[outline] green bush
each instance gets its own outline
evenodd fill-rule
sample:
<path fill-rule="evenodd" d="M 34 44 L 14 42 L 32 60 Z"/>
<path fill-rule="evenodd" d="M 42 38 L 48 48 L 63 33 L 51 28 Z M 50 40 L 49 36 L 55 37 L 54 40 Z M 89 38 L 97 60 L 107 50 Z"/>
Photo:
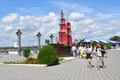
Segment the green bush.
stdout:
<path fill-rule="evenodd" d="M 106 43 L 105 45 L 106 49 L 111 49 L 111 48 L 110 44 Z"/>
<path fill-rule="evenodd" d="M 25 60 L 29 60 L 30 56 L 30 49 L 29 48 L 24 48 L 22 51 L 22 55 L 27 59 Z"/>
<path fill-rule="evenodd" d="M 111 47 L 109 43 L 100 43 L 101 47 L 104 47 L 106 49 L 111 49 Z"/>
<path fill-rule="evenodd" d="M 58 57 L 57 57 L 55 49 L 51 46 L 50 45 L 46 45 L 41 48 L 37 57 L 37 63 L 40 64 L 47 64 L 48 66 L 56 64 L 58 64 Z"/>
<path fill-rule="evenodd" d="M 97 42 L 95 41 L 94 41 L 91 43 L 92 47 L 96 46 Z"/>

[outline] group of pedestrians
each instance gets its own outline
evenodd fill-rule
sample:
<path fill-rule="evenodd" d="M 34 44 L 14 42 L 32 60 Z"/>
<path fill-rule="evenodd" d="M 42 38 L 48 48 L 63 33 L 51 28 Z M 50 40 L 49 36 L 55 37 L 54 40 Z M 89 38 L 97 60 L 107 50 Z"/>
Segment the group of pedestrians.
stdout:
<path fill-rule="evenodd" d="M 91 62 L 93 57 L 95 57 L 97 60 L 97 69 L 104 68 L 105 67 L 104 64 L 104 58 L 106 54 L 106 52 L 103 46 L 99 46 L 101 45 L 98 43 L 93 47 L 92 48 L 90 44 L 85 45 L 87 46 L 86 47 L 78 46 L 80 47 L 73 45 L 72 48 L 72 52 L 74 57 L 78 57 L 85 58 L 87 61 L 89 69 L 90 68 L 94 67 L 93 66 L 93 64 Z"/>

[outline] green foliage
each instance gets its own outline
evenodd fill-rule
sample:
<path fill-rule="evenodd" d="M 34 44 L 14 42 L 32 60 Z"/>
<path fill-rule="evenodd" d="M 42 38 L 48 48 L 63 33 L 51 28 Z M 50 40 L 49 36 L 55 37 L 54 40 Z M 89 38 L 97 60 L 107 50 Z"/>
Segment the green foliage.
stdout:
<path fill-rule="evenodd" d="M 94 47 L 97 43 L 98 42 L 94 41 L 91 43 L 92 47 Z"/>
<path fill-rule="evenodd" d="M 22 55 L 27 59 L 25 60 L 29 60 L 30 56 L 30 49 L 29 48 L 24 48 L 22 51 Z"/>
<path fill-rule="evenodd" d="M 100 43 L 101 48 L 102 47 L 105 47 L 105 43 Z"/>
<path fill-rule="evenodd" d="M 47 64 L 48 66 L 51 65 L 58 64 L 58 57 L 57 57 L 55 49 L 51 46 L 50 45 L 46 45 L 41 48 L 37 57 L 37 63 L 40 64 Z"/>
<path fill-rule="evenodd" d="M 8 61 L 4 61 L 3 64 L 21 64 L 23 61 L 23 59 L 17 59 L 19 60 Z"/>
<path fill-rule="evenodd" d="M 111 47 L 109 43 L 100 43 L 101 48 L 102 47 L 105 47 L 107 49 L 111 49 Z M 92 47 L 94 47 L 97 43 L 98 42 L 94 41 L 91 43 Z"/>
<path fill-rule="evenodd" d="M 6 61 L 4 62 L 2 63 L 4 64 L 9 64 L 11 63 Z"/>
<path fill-rule="evenodd" d="M 66 60 L 62 57 L 58 57 L 59 61 L 61 61 Z"/>
<path fill-rule="evenodd" d="M 117 41 L 119 41 L 120 43 L 120 36 L 114 36 L 110 38 L 110 40 Z"/>
<path fill-rule="evenodd" d="M 111 49 L 111 47 L 109 43 L 100 43 L 100 46 L 106 48 L 107 49 Z"/>
<path fill-rule="evenodd" d="M 110 44 L 106 43 L 105 44 L 105 48 L 107 49 L 111 49 L 111 48 Z"/>

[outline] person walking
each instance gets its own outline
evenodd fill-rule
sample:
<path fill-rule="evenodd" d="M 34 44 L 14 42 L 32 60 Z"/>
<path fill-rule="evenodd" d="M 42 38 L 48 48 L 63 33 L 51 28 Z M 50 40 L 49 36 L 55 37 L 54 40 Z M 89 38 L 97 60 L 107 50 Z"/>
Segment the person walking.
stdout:
<path fill-rule="evenodd" d="M 81 45 L 79 48 L 79 52 L 80 58 L 84 59 L 84 55 L 83 57 L 84 53 L 83 48 Z"/>
<path fill-rule="evenodd" d="M 74 44 L 71 49 L 73 57 L 76 57 L 76 46 Z"/>
<path fill-rule="evenodd" d="M 103 69 L 105 67 L 104 64 L 104 58 L 106 58 L 106 54 L 107 54 L 105 50 L 104 46 L 101 46 L 102 59 L 101 61 Z"/>
<path fill-rule="evenodd" d="M 96 51 L 97 63 L 97 68 L 98 70 L 102 67 L 104 66 L 104 62 L 103 58 L 102 49 L 100 45 L 100 44 L 97 43 L 96 46 Z"/>
<path fill-rule="evenodd" d="M 92 50 L 90 46 L 91 45 L 86 45 L 86 49 L 83 51 L 86 53 L 86 57 L 89 69 L 90 68 L 92 68 L 92 66 L 91 62 L 92 58 L 91 53 L 92 55 Z"/>

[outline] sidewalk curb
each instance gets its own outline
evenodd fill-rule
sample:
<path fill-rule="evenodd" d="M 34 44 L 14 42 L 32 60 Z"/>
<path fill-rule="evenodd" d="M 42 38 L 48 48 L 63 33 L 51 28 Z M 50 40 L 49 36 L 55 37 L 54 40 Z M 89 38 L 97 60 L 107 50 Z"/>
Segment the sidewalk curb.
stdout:
<path fill-rule="evenodd" d="M 72 59 L 68 59 L 61 61 L 59 61 L 59 63 L 63 63 L 71 61 L 75 59 L 76 58 L 70 58 Z"/>
<path fill-rule="evenodd" d="M 37 66 L 46 67 L 48 65 L 44 64 L 6 64 L 0 63 L 0 64 L 5 65 L 9 65 L 22 66 Z"/>

